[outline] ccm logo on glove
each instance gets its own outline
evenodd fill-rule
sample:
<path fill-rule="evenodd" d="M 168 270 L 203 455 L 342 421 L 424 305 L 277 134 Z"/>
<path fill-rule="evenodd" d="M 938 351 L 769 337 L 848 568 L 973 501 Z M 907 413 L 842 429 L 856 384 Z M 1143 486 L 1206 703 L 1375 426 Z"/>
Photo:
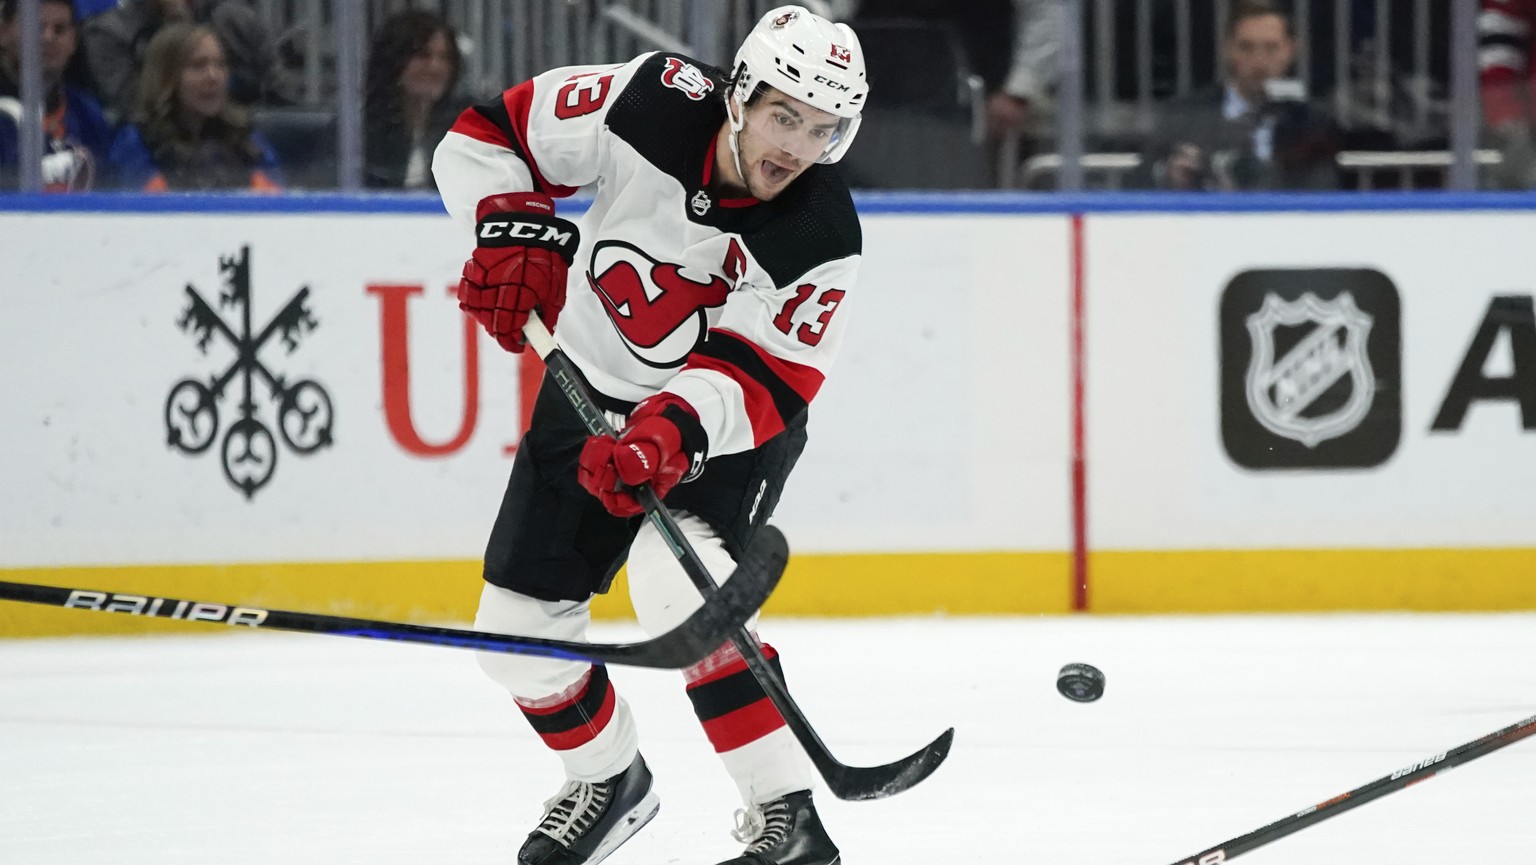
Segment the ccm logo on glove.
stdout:
<path fill-rule="evenodd" d="M 517 221 L 496 221 L 492 219 L 480 222 L 478 236 L 481 241 L 494 240 L 504 240 L 514 243 L 521 241 L 536 241 L 540 244 L 559 251 L 564 245 L 572 245 L 573 228 L 564 230 L 554 225 Z"/>
<path fill-rule="evenodd" d="M 522 330 L 535 309 L 552 331 L 565 304 L 567 272 L 579 245 L 579 232 L 573 223 L 555 216 L 552 199 L 539 193 L 504 193 L 482 199 L 477 209 L 477 247 L 464 268 L 458 291 L 459 308 L 474 317 L 506 351 L 521 352 L 526 343 Z"/>
<path fill-rule="evenodd" d="M 641 514 L 644 509 L 634 493 L 634 488 L 648 483 L 659 498 L 664 498 L 678 483 L 692 479 L 702 472 L 707 452 L 707 437 L 692 407 L 677 396 L 661 394 L 641 403 L 631 415 L 628 423 L 617 436 L 593 436 L 588 438 L 579 459 L 578 482 L 600 500 L 608 511 L 616 516 L 627 517 Z"/>
<path fill-rule="evenodd" d="M 631 451 L 635 459 L 638 460 L 640 470 L 648 474 L 651 470 L 651 462 L 647 457 L 644 449 L 637 445 L 633 444 L 626 445 Z"/>

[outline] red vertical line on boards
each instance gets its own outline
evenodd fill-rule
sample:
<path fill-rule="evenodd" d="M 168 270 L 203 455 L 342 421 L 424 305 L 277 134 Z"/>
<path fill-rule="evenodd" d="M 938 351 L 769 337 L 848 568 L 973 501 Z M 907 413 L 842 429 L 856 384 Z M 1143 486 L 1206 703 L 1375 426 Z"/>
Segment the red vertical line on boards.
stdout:
<path fill-rule="evenodd" d="M 503 446 L 503 455 L 508 456 L 516 455 L 522 439 L 530 428 L 533 410 L 545 372 L 544 363 L 535 352 L 525 351 L 518 356 L 518 374 L 519 424 L 516 436 L 512 442 Z"/>
<path fill-rule="evenodd" d="M 1071 289 L 1072 443 L 1071 486 L 1073 530 L 1073 611 L 1084 612 L 1089 610 L 1089 579 L 1087 553 L 1086 469 L 1085 464 L 1085 359 L 1084 336 L 1085 301 L 1084 216 L 1075 212 L 1071 218 Z"/>

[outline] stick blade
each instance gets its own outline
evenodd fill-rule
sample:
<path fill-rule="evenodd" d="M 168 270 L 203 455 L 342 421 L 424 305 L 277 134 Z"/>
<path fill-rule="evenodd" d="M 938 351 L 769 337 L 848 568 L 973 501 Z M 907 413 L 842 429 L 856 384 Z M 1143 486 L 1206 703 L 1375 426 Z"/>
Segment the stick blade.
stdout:
<path fill-rule="evenodd" d="M 925 747 L 903 759 L 885 765 L 872 767 L 853 767 L 839 764 L 834 766 L 818 766 L 828 787 L 838 798 L 851 801 L 881 799 L 901 793 L 929 777 L 948 756 L 953 740 L 954 728 L 950 728 Z"/>
<path fill-rule="evenodd" d="M 652 642 L 654 656 L 648 666 L 686 667 L 699 662 L 729 641 L 735 633 L 741 630 L 773 592 L 783 575 L 789 556 L 788 542 L 780 530 L 769 524 L 758 530 L 731 575 L 714 595 L 680 625 Z"/>

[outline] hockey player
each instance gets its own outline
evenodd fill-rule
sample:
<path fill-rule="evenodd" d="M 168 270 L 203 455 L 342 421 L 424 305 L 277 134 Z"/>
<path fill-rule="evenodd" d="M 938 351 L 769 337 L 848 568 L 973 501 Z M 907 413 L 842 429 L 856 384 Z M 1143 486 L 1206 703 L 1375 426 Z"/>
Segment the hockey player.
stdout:
<path fill-rule="evenodd" d="M 604 591 L 627 556 L 632 604 L 649 634 L 670 630 L 703 602 L 642 511 L 631 489 L 646 482 L 665 500 L 717 582 L 772 513 L 806 439 L 806 412 L 838 350 L 860 259 L 862 234 L 849 193 L 832 167 L 854 140 L 867 90 L 860 47 L 853 31 L 792 5 L 770 11 L 745 39 L 729 75 L 680 54 L 649 53 L 622 64 L 550 70 L 463 114 L 435 153 L 433 170 L 448 211 L 476 235 L 459 290 L 460 305 L 509 351 L 523 350 L 522 326 L 535 308 L 606 410 L 623 420 L 618 437 L 590 437 L 556 386 L 542 388 L 489 540 L 476 628 L 581 640 L 592 594 Z M 599 863 L 652 818 L 659 806 L 630 711 L 599 665 L 507 655 L 484 655 L 481 667 L 510 691 L 536 731 L 562 759 L 567 780 L 518 854 L 523 865 Z M 735 835 L 748 847 L 726 865 L 835 865 L 840 856 L 814 809 L 810 763 L 732 645 L 684 671 L 687 696 L 744 800 Z M 591 186 L 596 196 L 578 226 L 557 215 L 551 200 Z"/>

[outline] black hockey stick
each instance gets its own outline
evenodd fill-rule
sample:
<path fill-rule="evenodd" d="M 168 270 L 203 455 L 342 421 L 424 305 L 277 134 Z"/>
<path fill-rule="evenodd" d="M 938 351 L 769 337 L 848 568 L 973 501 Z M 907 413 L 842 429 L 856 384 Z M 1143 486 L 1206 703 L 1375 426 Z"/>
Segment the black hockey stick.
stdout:
<path fill-rule="evenodd" d="M 947 757 L 955 731 L 951 727 L 924 748 L 894 763 L 872 767 L 853 767 L 837 760 L 815 731 L 745 626 L 737 628 L 730 637 L 751 671 L 806 752 L 832 793 L 843 800 L 879 799 L 900 793 L 927 778 Z M 538 316 L 533 314 L 523 332 L 530 345 L 539 353 L 553 377 L 592 435 L 613 435 L 615 430 L 592 398 L 575 366 L 559 349 Z M 635 491 L 648 516 L 693 583 L 707 600 L 719 590 L 673 517 L 648 484 Z"/>
<path fill-rule="evenodd" d="M 1536 733 L 1536 715 L 1482 738 L 1420 761 L 1384 777 L 1195 855 L 1181 859 L 1177 865 L 1220 865 L 1238 856 L 1322 821 L 1502 748 Z"/>
<path fill-rule="evenodd" d="M 653 639 L 623 643 L 591 643 L 531 637 L 206 602 L 0 581 L 0 599 L 91 611 L 121 613 L 177 620 L 417 643 L 590 662 L 657 668 L 683 668 L 704 659 L 744 625 L 778 584 L 789 553 L 783 535 L 775 529 L 758 534 L 723 589 L 679 626 Z"/>

